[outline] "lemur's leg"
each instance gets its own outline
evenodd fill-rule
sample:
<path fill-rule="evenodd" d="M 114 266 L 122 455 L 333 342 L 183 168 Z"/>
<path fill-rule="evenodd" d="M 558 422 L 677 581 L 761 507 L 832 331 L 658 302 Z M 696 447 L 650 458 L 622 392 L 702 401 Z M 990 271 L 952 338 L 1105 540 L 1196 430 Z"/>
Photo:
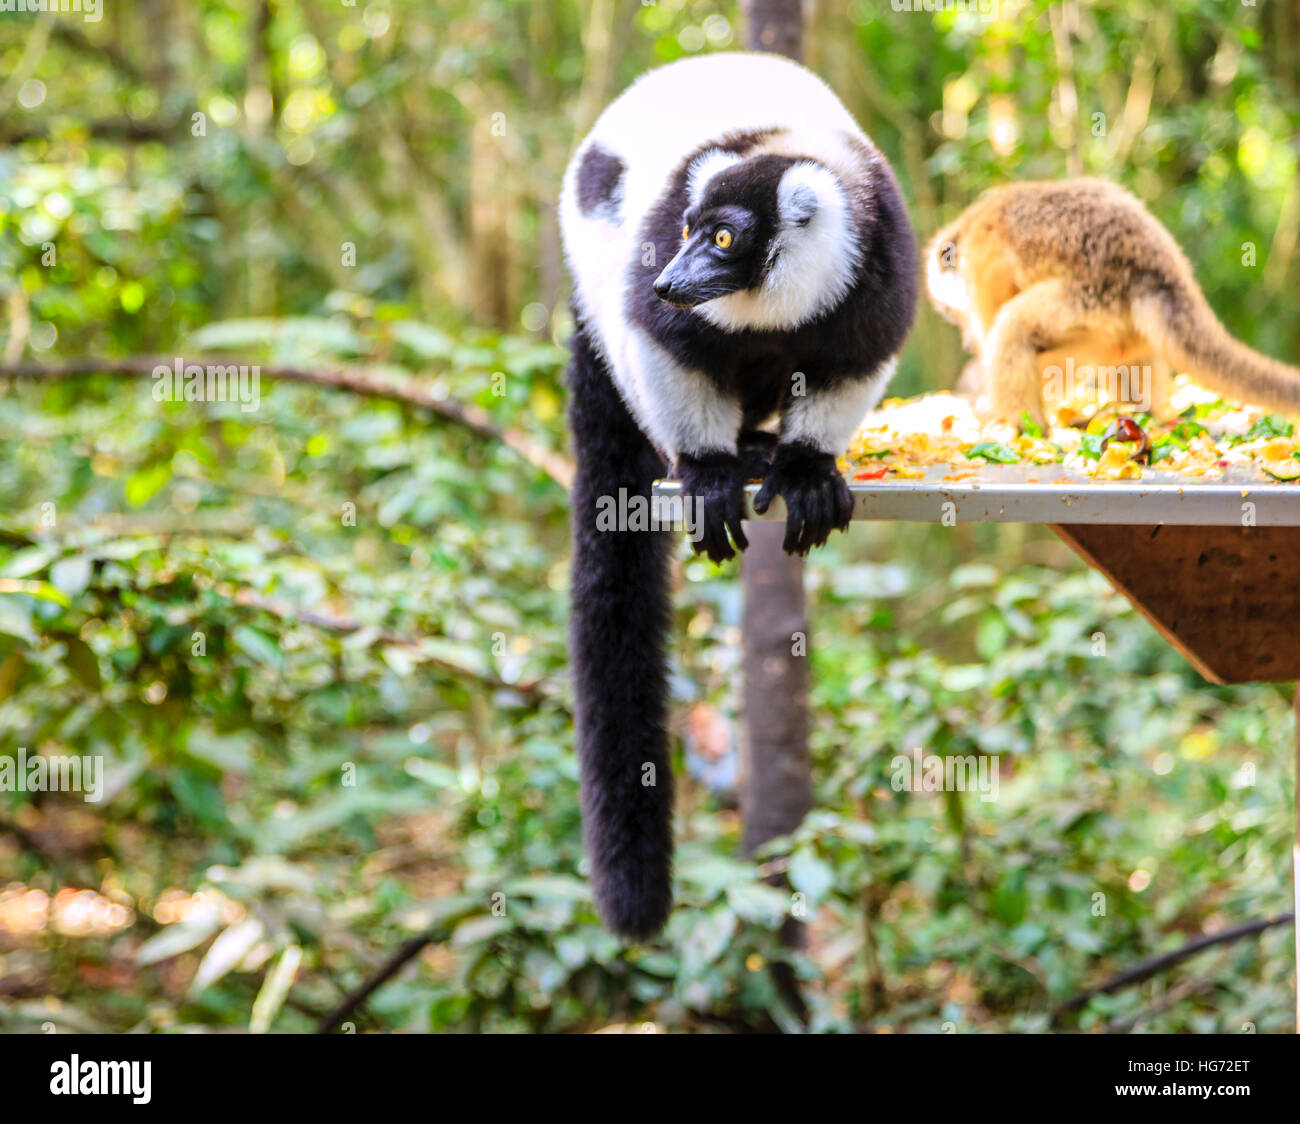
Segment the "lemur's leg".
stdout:
<path fill-rule="evenodd" d="M 1104 358 L 1097 363 L 1098 380 L 1104 371 L 1109 381 L 1102 386 L 1118 406 L 1133 414 L 1148 413 L 1155 419 L 1170 418 L 1170 394 L 1172 387 L 1173 372 L 1169 364 L 1154 353 L 1128 352 L 1119 354 L 1117 363 Z"/>
<path fill-rule="evenodd" d="M 828 387 L 800 396 L 791 396 L 782 411 L 780 440 L 771 466 L 754 501 L 755 510 L 762 515 L 776 496 L 781 496 L 788 512 L 783 548 L 789 553 L 802 555 L 826 541 L 832 530 L 844 530 L 850 522 L 853 504 L 847 483 L 835 464 L 865 413 L 878 402 L 895 366 L 892 359 L 867 376 L 843 379 Z"/>
<path fill-rule="evenodd" d="M 669 453 L 683 486 L 684 498 L 695 503 L 686 513 L 694 549 L 718 564 L 735 556 L 734 546 L 743 551 L 748 543 L 742 527 L 746 470 L 736 446 L 743 413 L 737 401 L 723 394 L 706 374 L 684 367 L 642 333 L 633 333 L 625 366 L 636 382 L 624 396 L 633 400 L 638 423 L 659 447 Z"/>
<path fill-rule="evenodd" d="M 986 380 L 983 367 L 979 359 L 973 357 L 968 360 L 954 387 L 954 394 L 972 399 L 976 398 L 983 392 Z"/>
<path fill-rule="evenodd" d="M 1170 364 L 1158 355 L 1153 355 L 1137 362 L 1134 366 L 1138 374 L 1133 381 L 1140 383 L 1144 392 L 1137 404 L 1142 407 L 1157 420 L 1163 420 L 1173 416 L 1170 398 L 1173 387 L 1173 370 Z"/>
<path fill-rule="evenodd" d="M 1045 427 L 1046 421 L 1038 356 L 1039 352 L 1050 350 L 1058 340 L 1069 337 L 1077 331 L 1082 315 L 1068 285 L 1064 281 L 1052 280 L 1034 284 L 1000 307 L 989 332 L 985 367 L 990 408 L 995 417 L 1017 424 L 1023 411 L 1036 423 Z"/>

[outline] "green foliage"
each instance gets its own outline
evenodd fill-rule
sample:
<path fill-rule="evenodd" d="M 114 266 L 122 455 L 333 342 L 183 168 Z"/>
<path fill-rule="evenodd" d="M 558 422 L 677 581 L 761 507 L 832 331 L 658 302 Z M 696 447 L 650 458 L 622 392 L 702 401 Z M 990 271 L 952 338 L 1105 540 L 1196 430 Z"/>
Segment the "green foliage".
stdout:
<path fill-rule="evenodd" d="M 1255 421 L 1246 433 L 1242 434 L 1238 443 L 1264 438 L 1279 437 L 1290 437 L 1294 431 L 1293 425 L 1280 415 L 1270 414 Z"/>

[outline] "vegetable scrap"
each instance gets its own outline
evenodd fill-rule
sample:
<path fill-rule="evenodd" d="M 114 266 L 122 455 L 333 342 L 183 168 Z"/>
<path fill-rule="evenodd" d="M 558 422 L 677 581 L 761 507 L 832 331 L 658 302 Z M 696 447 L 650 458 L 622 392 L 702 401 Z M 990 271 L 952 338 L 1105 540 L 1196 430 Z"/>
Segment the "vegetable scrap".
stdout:
<path fill-rule="evenodd" d="M 1078 475 L 1110 480 L 1153 478 L 1166 474 L 1216 479 L 1229 468 L 1252 467 L 1265 480 L 1300 482 L 1300 444 L 1293 421 L 1252 406 L 1226 402 L 1180 376 L 1175 380 L 1169 416 L 1156 418 L 1129 405 L 1112 402 L 1062 403 L 1050 412 L 1046 432 L 1026 415 L 1016 427 L 1000 421 L 981 421 L 967 398 L 941 392 L 910 399 L 889 399 L 865 418 L 840 465 L 853 481 L 923 478 L 927 466 L 948 465 L 945 482 L 973 478 L 982 464 L 1057 465 Z M 1053 482 L 1071 483 L 1068 476 Z"/>

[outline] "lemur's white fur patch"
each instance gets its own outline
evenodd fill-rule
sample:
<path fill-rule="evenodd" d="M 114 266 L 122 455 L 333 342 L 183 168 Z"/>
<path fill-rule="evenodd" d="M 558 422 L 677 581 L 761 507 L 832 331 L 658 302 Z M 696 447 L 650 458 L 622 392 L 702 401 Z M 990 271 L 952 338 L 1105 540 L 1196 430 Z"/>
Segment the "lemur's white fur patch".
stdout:
<path fill-rule="evenodd" d="M 954 262 L 944 263 L 944 244 L 940 243 L 935 246 L 927 261 L 926 274 L 927 289 L 934 301 L 945 309 L 955 314 L 968 312 L 970 305 L 970 295 Z"/>
<path fill-rule="evenodd" d="M 848 203 L 836 175 L 822 164 L 806 161 L 790 166 L 778 185 L 778 208 L 781 227 L 769 253 L 770 268 L 760 288 L 737 292 L 700 305 L 697 312 L 718 326 L 728 330 L 793 328 L 836 306 L 849 291 L 859 262 L 858 237 L 851 227 Z"/>
<path fill-rule="evenodd" d="M 785 412 L 780 433 L 782 442 L 800 441 L 837 456 L 843 451 L 865 415 L 878 404 L 896 368 L 897 358 L 892 356 L 867 377 L 847 380 L 832 388 L 794 400 Z"/>
<path fill-rule="evenodd" d="M 738 154 L 720 149 L 713 149 L 702 154 L 693 161 L 688 172 L 688 194 L 691 205 L 697 205 L 702 197 L 709 181 L 716 175 L 740 162 L 742 158 Z"/>
<path fill-rule="evenodd" d="M 741 421 L 740 403 L 718 393 L 716 386 L 702 372 L 683 367 L 639 328 L 632 328 L 626 357 L 641 375 L 639 387 L 644 404 L 642 412 L 632 411 L 642 429 L 669 459 L 675 461 L 680 454 L 697 454 L 713 451 L 735 452 Z"/>
<path fill-rule="evenodd" d="M 951 242 L 936 242 L 926 261 L 926 286 L 933 303 L 943 316 L 961 328 L 964 346 L 968 352 L 978 355 L 983 351 L 987 332 L 976 311 L 970 288 L 962 274 Z"/>

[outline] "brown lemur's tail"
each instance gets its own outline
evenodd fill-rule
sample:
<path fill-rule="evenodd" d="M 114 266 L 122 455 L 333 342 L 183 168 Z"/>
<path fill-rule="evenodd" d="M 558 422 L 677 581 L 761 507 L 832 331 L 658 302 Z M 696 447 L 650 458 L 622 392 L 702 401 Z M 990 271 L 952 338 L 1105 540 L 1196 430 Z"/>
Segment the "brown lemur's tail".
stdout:
<path fill-rule="evenodd" d="M 1255 404 L 1287 414 L 1300 415 L 1300 369 L 1257 352 L 1229 335 L 1201 293 L 1184 285 L 1163 285 L 1148 290 L 1131 301 L 1134 324 L 1169 365 L 1190 375 L 1194 381 L 1230 399 Z"/>

